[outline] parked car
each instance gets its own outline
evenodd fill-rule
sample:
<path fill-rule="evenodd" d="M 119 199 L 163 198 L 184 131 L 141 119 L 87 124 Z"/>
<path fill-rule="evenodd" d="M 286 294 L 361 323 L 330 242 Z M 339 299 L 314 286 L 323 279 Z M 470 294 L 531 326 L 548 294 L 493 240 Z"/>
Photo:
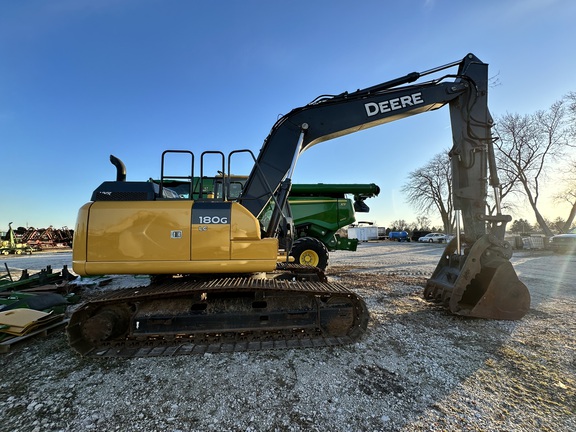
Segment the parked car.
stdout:
<path fill-rule="evenodd" d="M 569 253 L 576 254 L 576 228 L 572 228 L 568 233 L 556 235 L 550 238 L 549 246 L 554 252 L 559 253 Z"/>
<path fill-rule="evenodd" d="M 410 237 L 409 237 L 407 232 L 405 231 L 391 231 L 388 236 L 389 240 L 401 242 L 402 241 L 410 242 Z"/>
<path fill-rule="evenodd" d="M 414 241 L 418 241 L 419 239 L 420 238 L 426 235 L 431 233 L 431 231 L 425 230 L 414 230 L 412 233 L 411 240 Z"/>
<path fill-rule="evenodd" d="M 430 233 L 423 236 L 418 239 L 419 242 L 438 243 L 443 243 L 447 242 L 448 238 L 448 236 L 444 234 L 440 233 Z"/>

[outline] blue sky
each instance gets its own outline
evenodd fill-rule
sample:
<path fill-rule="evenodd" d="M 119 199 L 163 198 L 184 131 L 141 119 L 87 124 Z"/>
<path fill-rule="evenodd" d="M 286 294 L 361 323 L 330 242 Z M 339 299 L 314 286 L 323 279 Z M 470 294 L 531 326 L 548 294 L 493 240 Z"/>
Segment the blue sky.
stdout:
<path fill-rule="evenodd" d="M 460 59 L 470 51 L 490 65 L 490 76 L 497 76 L 498 85 L 491 89 L 489 104 L 494 117 L 508 112 L 529 113 L 544 109 L 570 91 L 576 91 L 576 58 L 574 54 L 576 3 L 572 0 L 488 0 L 463 2 L 454 0 L 357 1 L 293 0 L 196 1 L 172 0 L 1 0 L 0 5 L 0 143 L 3 181 L 0 190 L 0 230 L 6 230 L 9 221 L 16 226 L 74 226 L 78 208 L 89 200 L 93 189 L 105 180 L 113 180 L 116 174 L 108 159 L 112 153 L 126 163 L 129 181 L 159 177 L 161 152 L 166 149 L 219 150 L 226 152 L 243 147 L 257 152 L 277 117 L 324 94 L 336 94 L 370 86 L 415 71 L 422 71 Z M 378 183 L 383 193 L 369 202 L 372 212 L 361 217 L 385 226 L 395 219 L 415 220 L 417 214 L 404 202 L 400 190 L 408 174 L 451 145 L 449 116 L 446 108 L 319 144 L 301 155 L 293 181 L 301 183 Z"/>

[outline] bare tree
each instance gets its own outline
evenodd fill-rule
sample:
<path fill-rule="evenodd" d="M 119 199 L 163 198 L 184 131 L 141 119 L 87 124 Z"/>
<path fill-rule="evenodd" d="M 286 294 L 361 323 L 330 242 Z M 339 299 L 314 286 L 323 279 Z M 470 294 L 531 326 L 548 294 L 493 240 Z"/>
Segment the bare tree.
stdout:
<path fill-rule="evenodd" d="M 510 231 L 514 233 L 528 233 L 533 231 L 533 228 L 529 222 L 525 219 L 519 218 L 521 219 L 514 220 L 510 228 Z"/>
<path fill-rule="evenodd" d="M 418 216 L 416 219 L 416 229 L 420 228 L 420 229 L 424 230 L 428 230 L 431 224 L 431 219 L 426 216 Z"/>
<path fill-rule="evenodd" d="M 564 224 L 557 228 L 562 232 L 567 232 L 571 227 L 576 217 L 576 158 L 570 161 L 567 168 L 562 177 L 562 183 L 565 187 L 554 197 L 557 202 L 569 203 L 570 209 L 567 219 Z M 568 119 L 568 131 L 569 141 L 566 146 L 573 147 L 576 145 L 576 92 L 570 92 L 565 97 L 567 107 Z"/>
<path fill-rule="evenodd" d="M 494 143 L 499 151 L 497 155 L 500 171 L 503 175 L 504 181 L 508 186 L 508 192 L 514 191 L 522 193 L 526 198 L 534 213 L 538 224 L 546 235 L 551 236 L 552 232 L 538 207 L 542 183 L 545 179 L 547 165 L 563 153 L 566 142 L 565 114 L 564 101 L 557 101 L 546 111 L 539 111 L 532 115 L 506 114 L 497 121 L 496 128 L 500 139 Z"/>
<path fill-rule="evenodd" d="M 423 215 L 430 215 L 432 211 L 437 211 L 441 218 L 444 228 L 444 232 L 448 233 L 452 233 L 453 223 L 452 178 L 451 166 L 446 152 L 438 154 L 429 162 L 425 166 L 410 173 L 407 182 L 402 188 L 402 192 L 405 193 L 408 201 L 415 209 Z"/>
<path fill-rule="evenodd" d="M 564 98 L 565 102 L 567 106 L 568 118 L 568 125 L 569 133 L 572 139 L 573 140 L 576 138 L 576 92 L 569 92 Z M 574 142 L 572 141 L 572 147 L 574 146 Z"/>
<path fill-rule="evenodd" d="M 409 227 L 408 226 L 407 222 L 403 219 L 399 219 L 399 220 L 392 221 L 390 224 L 390 226 L 395 228 L 395 230 L 404 230 Z"/>

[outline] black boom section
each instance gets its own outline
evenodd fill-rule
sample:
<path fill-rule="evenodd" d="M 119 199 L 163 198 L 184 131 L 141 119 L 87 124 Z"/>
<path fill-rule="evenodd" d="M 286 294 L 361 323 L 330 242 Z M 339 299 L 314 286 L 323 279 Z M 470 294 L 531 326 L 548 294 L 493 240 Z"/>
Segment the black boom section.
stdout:
<path fill-rule="evenodd" d="M 462 61 L 416 75 L 421 76 L 459 64 L 457 75 L 447 75 L 439 79 L 417 84 L 394 87 L 395 85 L 413 81 L 412 77 L 394 80 L 351 93 L 322 97 L 307 105 L 293 110 L 278 120 L 266 139 L 253 169 L 238 201 L 256 216 L 260 214 L 289 172 L 297 155 L 315 144 L 369 128 L 435 109 L 450 104 L 454 134 L 453 150 L 471 163 L 478 163 L 477 173 L 485 170 L 485 163 L 480 154 L 471 161 L 464 152 L 482 152 L 490 141 L 489 115 L 486 103 L 487 87 L 487 66 L 470 53 Z M 478 194 L 482 202 L 484 186 L 471 185 L 475 199 Z M 466 181 L 461 173 L 465 168 L 460 170 L 457 177 L 462 181 Z M 479 211 L 483 214 L 484 209 L 481 204 L 472 217 Z M 481 182 L 485 181 L 485 175 L 480 175 Z M 274 232 L 274 227 L 268 227 L 268 231 Z M 463 201 L 469 197 L 462 196 Z"/>

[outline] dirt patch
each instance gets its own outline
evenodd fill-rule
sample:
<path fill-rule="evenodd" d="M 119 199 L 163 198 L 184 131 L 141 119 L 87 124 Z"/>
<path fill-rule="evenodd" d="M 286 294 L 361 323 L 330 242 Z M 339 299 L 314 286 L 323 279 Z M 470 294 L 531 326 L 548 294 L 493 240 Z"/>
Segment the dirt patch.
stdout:
<path fill-rule="evenodd" d="M 368 331 L 359 343 L 350 346 L 174 357 L 127 359 L 86 359 L 78 356 L 69 348 L 63 332 L 19 345 L 0 358 L 3 374 L 0 390 L 0 423 L 5 430 L 18 431 L 239 431 L 410 431 L 451 430 L 484 431 L 524 430 L 576 431 L 576 327 L 576 315 L 572 299 L 561 297 L 551 301 L 543 296 L 522 321 L 517 322 L 470 319 L 451 315 L 444 308 L 422 300 L 422 290 L 426 280 L 425 271 L 400 265 L 397 270 L 368 271 L 365 267 L 345 263 L 330 266 L 330 277 L 350 287 L 365 298 L 371 315 Z"/>

